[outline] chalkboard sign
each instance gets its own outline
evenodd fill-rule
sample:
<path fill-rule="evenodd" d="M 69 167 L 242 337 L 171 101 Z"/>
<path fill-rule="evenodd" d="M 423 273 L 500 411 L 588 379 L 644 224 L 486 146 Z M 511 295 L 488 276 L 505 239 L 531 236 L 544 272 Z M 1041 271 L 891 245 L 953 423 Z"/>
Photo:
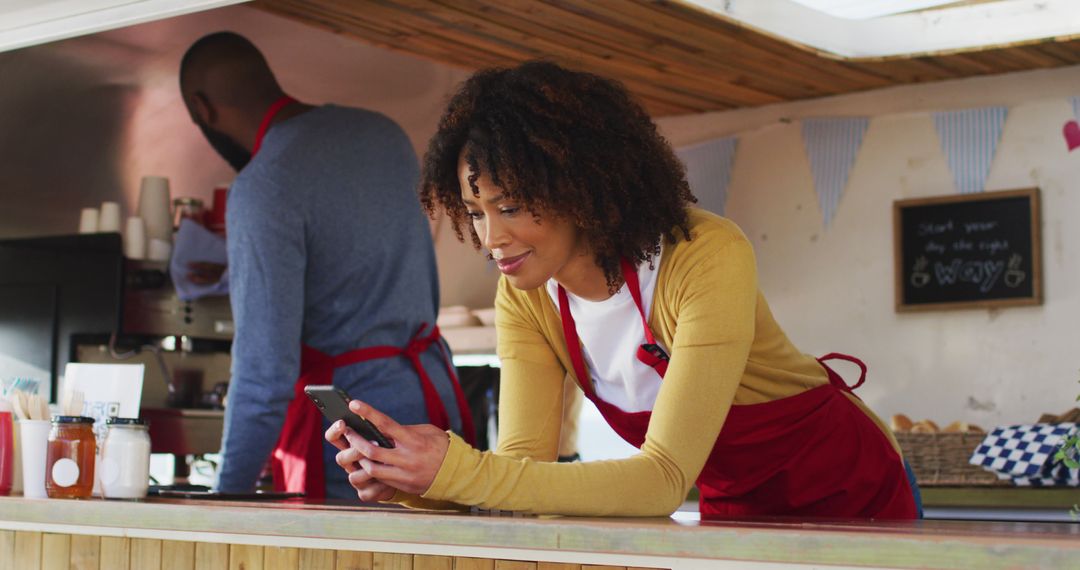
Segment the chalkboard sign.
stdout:
<path fill-rule="evenodd" d="M 1029 189 L 896 201 L 894 205 L 894 241 L 897 311 L 991 307 L 1042 304 L 1039 200 L 1038 189 Z"/>

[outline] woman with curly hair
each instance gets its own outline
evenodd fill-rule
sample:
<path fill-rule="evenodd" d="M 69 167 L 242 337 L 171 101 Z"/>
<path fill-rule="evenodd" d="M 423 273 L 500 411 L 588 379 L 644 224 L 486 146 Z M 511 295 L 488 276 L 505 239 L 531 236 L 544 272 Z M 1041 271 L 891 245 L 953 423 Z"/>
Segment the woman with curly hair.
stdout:
<path fill-rule="evenodd" d="M 798 351 L 776 323 L 759 288 L 751 243 L 733 222 L 696 208 L 683 168 L 644 110 L 615 81 L 536 61 L 509 69 L 484 70 L 473 75 L 451 100 L 425 158 L 420 197 L 430 214 L 444 208 L 461 240 L 467 231 L 475 247 L 486 249 L 502 273 L 496 300 L 497 349 L 502 365 L 497 451 L 478 452 L 457 436 L 430 426 L 402 426 L 357 399 L 350 409 L 371 421 L 396 443 L 393 449 L 377 447 L 336 422 L 325 436 L 341 450 L 337 457 L 362 501 L 392 501 L 416 507 L 468 506 L 549 514 L 651 516 L 674 513 L 697 482 L 702 516 L 786 515 L 848 517 L 915 518 L 916 507 L 898 447 L 885 426 L 823 361 L 832 358 L 856 359 L 836 354 L 817 360 Z M 641 451 L 626 459 L 577 463 L 555 463 L 560 432 L 564 378 L 569 373 L 618 434 Z"/>

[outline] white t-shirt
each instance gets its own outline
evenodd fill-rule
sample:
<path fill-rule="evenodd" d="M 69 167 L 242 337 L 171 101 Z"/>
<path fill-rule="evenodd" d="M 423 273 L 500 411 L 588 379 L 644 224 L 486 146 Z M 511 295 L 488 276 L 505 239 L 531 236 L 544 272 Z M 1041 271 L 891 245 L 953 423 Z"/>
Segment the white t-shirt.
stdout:
<path fill-rule="evenodd" d="M 625 283 L 616 294 L 605 300 L 596 302 L 583 299 L 567 291 L 570 308 L 596 394 L 602 400 L 627 412 L 651 411 L 660 388 L 661 378 L 654 369 L 638 360 L 636 356 L 638 347 L 647 341 L 640 314 Z M 640 264 L 637 271 L 641 290 L 643 307 L 646 317 L 650 314 L 660 262 L 659 254 L 653 261 L 654 270 L 646 263 Z M 552 278 L 545 287 L 558 308 L 558 283 Z"/>

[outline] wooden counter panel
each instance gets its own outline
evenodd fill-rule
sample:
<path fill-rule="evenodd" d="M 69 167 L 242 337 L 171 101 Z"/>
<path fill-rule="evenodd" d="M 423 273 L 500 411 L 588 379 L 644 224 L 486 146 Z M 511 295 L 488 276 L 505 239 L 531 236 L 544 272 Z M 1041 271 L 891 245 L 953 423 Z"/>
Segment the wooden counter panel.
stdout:
<path fill-rule="evenodd" d="M 700 522 L 689 516 L 655 519 L 546 517 L 420 512 L 378 506 L 292 503 L 236 503 L 151 500 L 140 502 L 33 500 L 0 497 L 0 569 L 32 570 L 66 557 L 73 569 L 137 569 L 263 570 L 281 568 L 334 568 L 338 570 L 605 570 L 588 564 L 622 564 L 647 567 L 681 567 L 693 561 L 729 568 L 766 568 L 813 566 L 876 568 L 1004 569 L 1072 568 L 1080 558 L 1080 524 L 946 521 L 895 522 L 764 519 Z"/>
<path fill-rule="evenodd" d="M 101 537 L 20 531 L 0 531 L 0 570 L 116 570 L 127 568 L 136 570 L 482 570 L 629 570 L 619 566 L 589 566 L 441 556 L 325 550 L 234 544 L 199 543 L 166 540 Z M 101 542 L 106 543 L 106 554 L 99 557 Z"/>

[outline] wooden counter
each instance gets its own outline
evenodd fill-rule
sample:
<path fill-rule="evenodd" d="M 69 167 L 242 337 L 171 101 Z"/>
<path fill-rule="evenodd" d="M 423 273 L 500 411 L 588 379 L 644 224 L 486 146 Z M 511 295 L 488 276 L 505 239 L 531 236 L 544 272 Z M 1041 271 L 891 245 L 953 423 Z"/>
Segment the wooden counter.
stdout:
<path fill-rule="evenodd" d="M 833 568 L 1080 568 L 1080 524 L 926 521 L 910 523 L 841 522 L 770 520 L 699 522 L 695 513 L 677 513 L 673 519 L 599 519 L 420 512 L 392 508 L 318 504 L 152 500 L 142 502 L 34 500 L 0 497 L 0 569 L 30 570 L 60 568 L 115 570 L 230 569 L 257 570 L 315 568 L 386 570 L 546 570 L 563 567 L 557 564 L 666 568 L 806 568 L 823 564 Z"/>

